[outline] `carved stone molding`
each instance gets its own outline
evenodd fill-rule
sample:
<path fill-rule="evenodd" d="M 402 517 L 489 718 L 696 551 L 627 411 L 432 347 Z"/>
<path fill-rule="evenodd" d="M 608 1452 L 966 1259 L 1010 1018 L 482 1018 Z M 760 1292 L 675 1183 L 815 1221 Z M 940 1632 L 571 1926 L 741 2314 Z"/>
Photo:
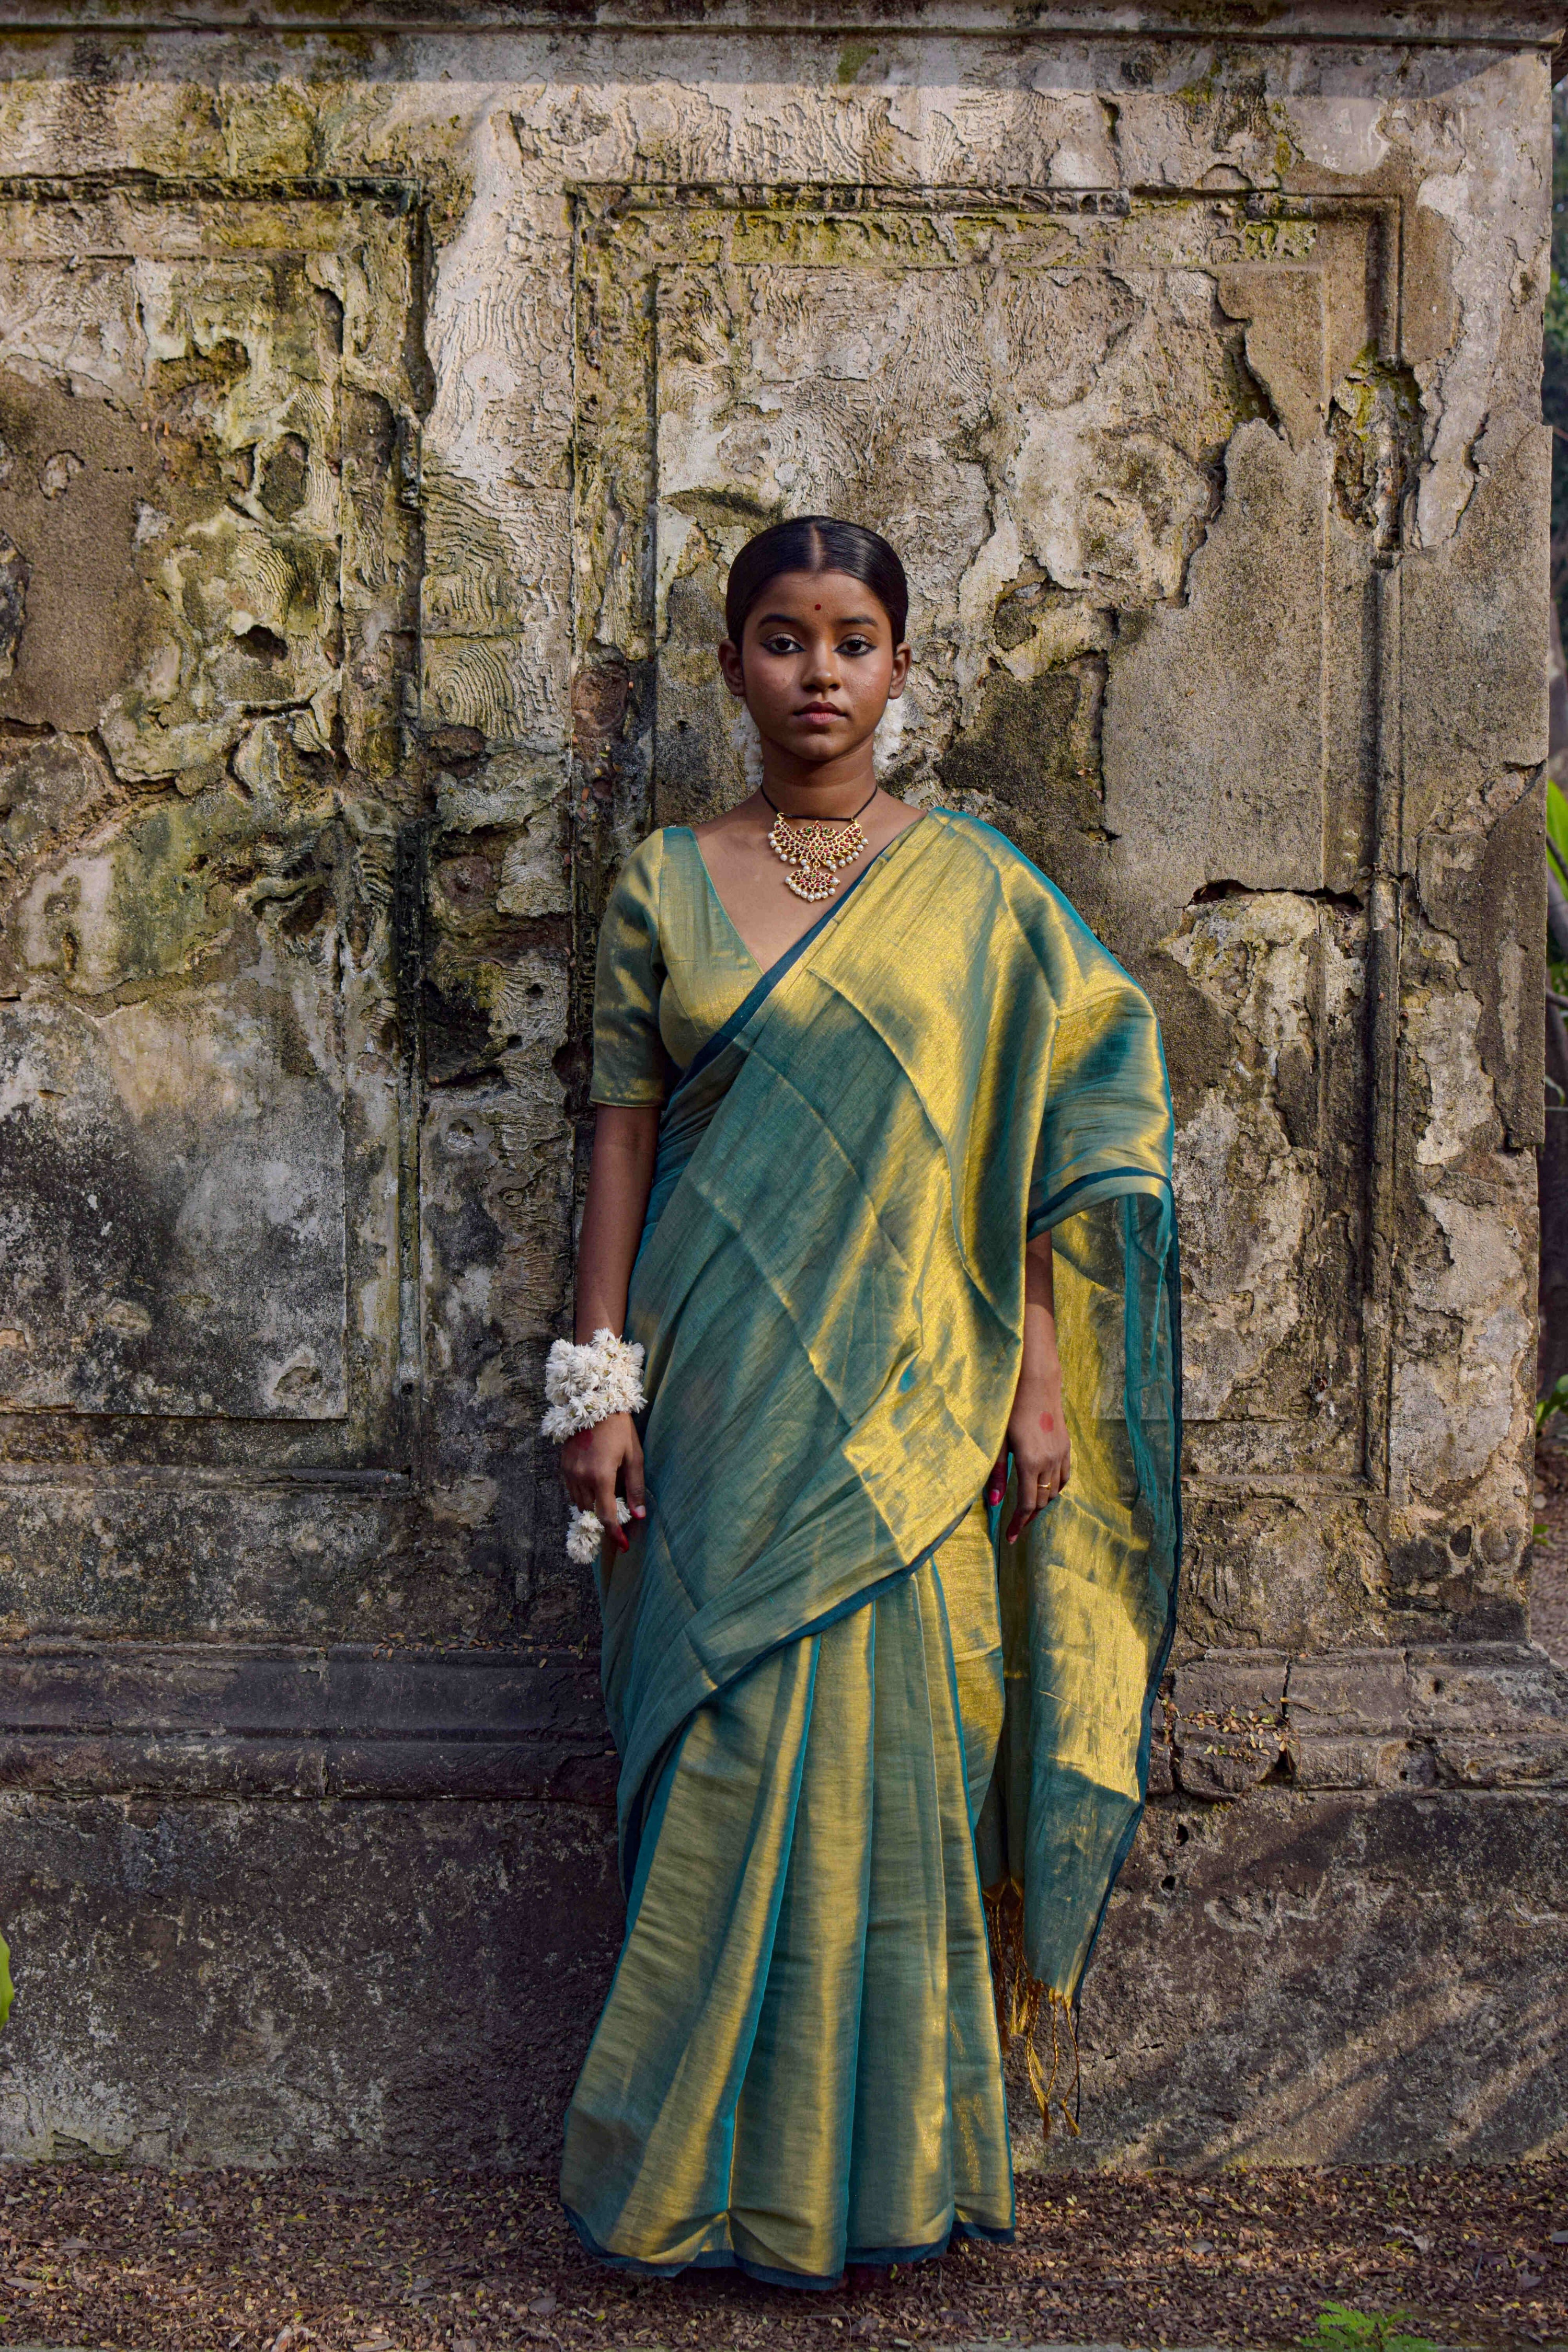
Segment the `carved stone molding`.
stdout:
<path fill-rule="evenodd" d="M 505 1655 L 342 1647 L 312 1651 L 267 1647 L 37 1645 L 0 1654 L 0 1787 L 64 1797 L 112 1794 L 521 1800 L 612 1802 L 616 1769 L 593 1665 L 572 1654 Z"/>

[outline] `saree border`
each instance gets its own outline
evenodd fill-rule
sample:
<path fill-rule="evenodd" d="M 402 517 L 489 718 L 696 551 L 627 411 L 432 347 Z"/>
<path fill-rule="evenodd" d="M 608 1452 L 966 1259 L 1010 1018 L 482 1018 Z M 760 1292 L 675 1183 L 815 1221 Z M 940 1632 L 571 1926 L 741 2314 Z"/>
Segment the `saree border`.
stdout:
<path fill-rule="evenodd" d="M 643 1775 L 639 1789 L 663 1769 L 664 1759 L 683 1737 L 699 1710 L 738 1685 L 764 1661 L 802 1640 L 812 1639 L 858 1612 L 927 1565 L 962 1526 L 975 1504 L 973 1497 L 943 1530 L 911 1560 L 902 1563 L 759 1652 L 732 1673 L 717 1681 L 675 1726 Z M 629 1823 L 620 1829 L 617 1841 L 622 1885 L 629 1894 L 653 1809 L 652 1804 L 638 1825 L 635 1843 L 630 1839 Z"/>
<path fill-rule="evenodd" d="M 1184 1428 L 1179 1230 L 1172 1189 L 1169 1183 L 1171 1228 L 1163 1276 L 1170 1304 L 1173 1376 L 1173 1438 L 1172 1499 L 1173 1533 L 1173 1564 L 1164 1626 L 1145 1696 L 1137 1760 L 1139 1799 L 1114 1850 L 1107 1886 L 1093 1924 L 1071 1997 L 1071 2009 L 1075 2028 L 1080 2013 L 1083 1983 L 1089 1968 L 1110 1901 L 1147 1809 L 1153 1710 L 1169 1660 L 1176 1628 L 1184 1548 L 1182 1482 Z"/>
<path fill-rule="evenodd" d="M 836 917 L 839 916 L 861 884 L 870 877 L 900 843 L 917 831 L 936 810 L 922 812 L 914 824 L 901 828 L 870 858 L 842 893 L 760 976 L 740 1005 L 696 1054 L 665 1104 L 667 1113 L 697 1076 L 732 1042 L 803 954 Z M 690 834 L 700 859 L 701 855 L 694 826 L 680 828 Z M 717 899 L 718 892 L 709 873 L 708 886 Z M 734 929 L 721 898 L 718 903 Z"/>
<path fill-rule="evenodd" d="M 853 2264 L 882 2268 L 943 2258 L 955 2240 L 970 2240 L 1009 2247 L 1016 2242 L 1016 2222 L 1001 2229 L 956 2216 L 941 2237 L 921 2244 L 883 2248 L 846 2247 L 844 2269 L 831 2274 L 798 2272 L 756 2263 L 731 2248 L 710 2250 L 681 2259 L 660 2263 L 613 2252 L 602 2245 L 573 2208 L 563 2199 L 561 2207 L 584 2250 L 608 2267 L 637 2276 L 670 2279 L 689 2270 L 735 2270 L 761 2284 L 810 2292 L 832 2292 L 843 2284 L 844 2270 Z"/>
<path fill-rule="evenodd" d="M 1134 1193 L 1172 1195 L 1171 1177 L 1159 1171 L 1129 1164 L 1089 1172 L 1062 1187 L 1028 1217 L 1026 1234 L 1031 1242 L 1068 1213 L 1068 1202 L 1077 1202 L 1072 1212 L 1100 1204 L 1102 1200 L 1127 1197 Z M 1106 1189 L 1092 1199 L 1078 1201 L 1077 1196 L 1096 1185 Z M 1171 1212 L 1174 1222 L 1173 1196 Z"/>

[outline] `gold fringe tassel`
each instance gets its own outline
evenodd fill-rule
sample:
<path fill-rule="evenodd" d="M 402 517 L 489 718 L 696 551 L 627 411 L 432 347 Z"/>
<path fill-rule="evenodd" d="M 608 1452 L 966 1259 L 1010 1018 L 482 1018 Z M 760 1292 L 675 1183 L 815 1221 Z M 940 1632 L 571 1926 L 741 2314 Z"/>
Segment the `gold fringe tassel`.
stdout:
<path fill-rule="evenodd" d="M 1076 2109 L 1080 2087 L 1079 2057 L 1074 2016 L 1068 1998 L 1041 1984 L 1029 1971 L 1026 1955 L 1025 1914 L 1022 1889 L 1011 1879 L 984 1895 L 999 2039 L 1005 2062 L 1016 2042 L 1022 2043 L 1030 2084 L 1039 2107 L 1045 2137 L 1051 2136 L 1053 2103 L 1070 2133 L 1080 2136 L 1076 2115 L 1057 2090 L 1062 2062 L 1060 2037 L 1064 2024 L 1073 2061 L 1072 2098 Z M 1049 2013 L 1051 2039 L 1050 2071 L 1047 2079 L 1037 2040 L 1042 2007 Z"/>

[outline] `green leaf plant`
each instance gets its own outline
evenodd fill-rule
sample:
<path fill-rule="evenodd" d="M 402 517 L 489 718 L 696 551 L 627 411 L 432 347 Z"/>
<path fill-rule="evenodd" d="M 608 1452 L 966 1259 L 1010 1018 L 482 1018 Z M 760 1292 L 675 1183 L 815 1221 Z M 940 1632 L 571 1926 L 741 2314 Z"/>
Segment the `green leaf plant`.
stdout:
<path fill-rule="evenodd" d="M 1558 1378 L 1550 1391 L 1537 1401 L 1535 1408 L 1535 1423 L 1537 1434 L 1541 1433 L 1548 1421 L 1556 1413 L 1568 1412 L 1568 1372 Z"/>
<path fill-rule="evenodd" d="M 1430 2339 L 1415 2332 L 1412 2315 L 1399 2311 L 1384 2315 L 1360 2312 L 1344 2305 L 1331 2303 L 1319 2314 L 1312 2328 L 1303 2341 L 1316 2352 L 1437 2352 Z"/>

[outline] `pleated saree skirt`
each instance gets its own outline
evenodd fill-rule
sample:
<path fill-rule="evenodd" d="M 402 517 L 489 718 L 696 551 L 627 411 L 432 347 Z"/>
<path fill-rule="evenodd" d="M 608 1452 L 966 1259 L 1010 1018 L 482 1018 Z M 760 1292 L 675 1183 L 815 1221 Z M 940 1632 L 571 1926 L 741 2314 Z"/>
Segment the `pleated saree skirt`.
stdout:
<path fill-rule="evenodd" d="M 980 1507 L 931 1559 L 822 1631 L 778 1647 L 688 1720 L 659 1778 L 642 1839 L 618 1970 L 568 2114 L 562 2193 L 579 2236 L 599 2256 L 649 2271 L 733 2264 L 775 2283 L 827 2287 L 848 2262 L 888 2263 L 940 2254 L 954 2234 L 1008 2239 L 1015 2216 L 1006 2118 L 973 1825 L 992 1772 L 1004 1700 L 994 1559 Z"/>

